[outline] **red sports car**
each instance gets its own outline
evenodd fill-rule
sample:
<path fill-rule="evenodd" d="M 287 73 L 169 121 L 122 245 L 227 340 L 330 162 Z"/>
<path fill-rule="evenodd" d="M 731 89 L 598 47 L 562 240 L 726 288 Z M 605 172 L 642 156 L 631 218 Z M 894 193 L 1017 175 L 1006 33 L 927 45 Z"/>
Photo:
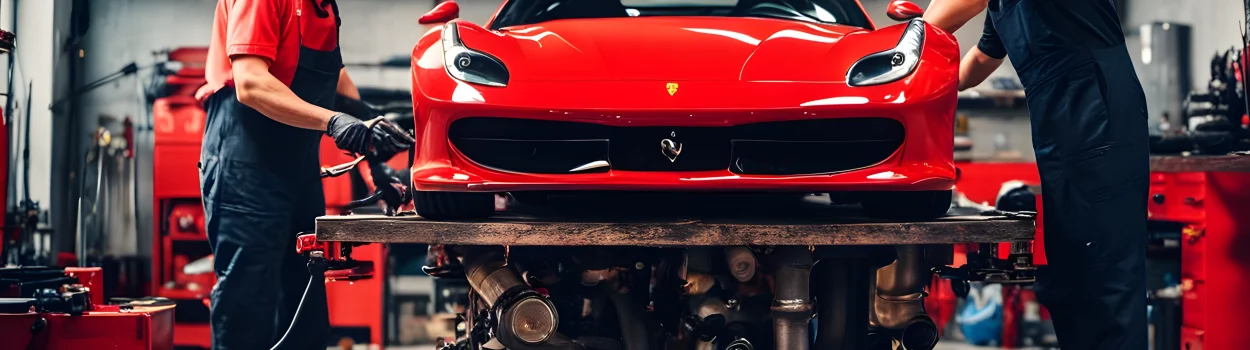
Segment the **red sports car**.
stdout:
<path fill-rule="evenodd" d="M 492 215 L 494 193 L 526 194 L 536 191 L 703 191 L 860 193 L 866 211 L 878 216 L 934 217 L 946 212 L 956 173 L 953 161 L 953 116 L 955 112 L 959 50 L 955 37 L 919 20 L 920 8 L 903 0 L 890 5 L 890 16 L 905 23 L 876 27 L 856 0 L 507 0 L 484 27 L 455 18 L 455 4 L 444 4 L 422 18 L 422 22 L 440 24 L 422 37 L 413 52 L 412 86 L 418 143 L 412 175 L 418 214 L 433 219 L 477 218 Z"/>

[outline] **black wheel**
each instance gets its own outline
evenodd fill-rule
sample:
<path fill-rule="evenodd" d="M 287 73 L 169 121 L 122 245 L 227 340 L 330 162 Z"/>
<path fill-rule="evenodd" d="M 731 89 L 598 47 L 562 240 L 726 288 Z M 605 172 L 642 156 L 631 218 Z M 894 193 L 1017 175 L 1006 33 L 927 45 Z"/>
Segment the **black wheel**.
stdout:
<path fill-rule="evenodd" d="M 866 214 L 870 217 L 876 218 L 906 220 L 921 220 L 937 218 L 945 215 L 951 206 L 952 193 L 949 189 L 944 191 L 911 191 L 881 192 L 867 193 L 861 200 Z"/>
<path fill-rule="evenodd" d="M 477 219 L 491 217 L 494 213 L 494 193 L 464 192 L 437 192 L 415 191 L 414 200 L 417 214 L 427 219 L 436 220 L 449 219 L 453 220 L 462 219 Z"/>
<path fill-rule="evenodd" d="M 549 203 L 550 197 L 549 193 L 545 192 L 509 192 L 509 195 L 517 202 L 524 205 L 545 205 Z"/>

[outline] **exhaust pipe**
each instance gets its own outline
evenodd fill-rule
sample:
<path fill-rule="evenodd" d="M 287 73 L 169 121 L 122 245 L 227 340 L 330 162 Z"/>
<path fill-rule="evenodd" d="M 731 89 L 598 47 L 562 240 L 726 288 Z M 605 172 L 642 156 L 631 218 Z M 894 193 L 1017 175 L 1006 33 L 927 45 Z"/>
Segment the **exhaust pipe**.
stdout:
<path fill-rule="evenodd" d="M 813 263 L 812 253 L 805 246 L 783 246 L 776 249 L 773 254 L 777 259 L 775 278 L 776 291 L 772 308 L 776 348 L 780 350 L 808 350 L 810 346 L 809 324 L 813 308 L 810 298 L 810 274 Z"/>
<path fill-rule="evenodd" d="M 901 346 L 901 350 L 930 350 L 934 349 L 939 339 L 939 333 L 935 324 L 929 316 L 925 315 L 919 315 L 911 320 L 902 330 L 899 336 L 899 341 Z"/>
<path fill-rule="evenodd" d="M 739 246 L 737 247 L 729 247 L 725 248 L 725 255 L 730 273 L 734 278 L 740 282 L 746 282 L 752 279 L 755 275 L 758 263 L 754 254 L 749 248 Z"/>
<path fill-rule="evenodd" d="M 508 348 L 517 350 L 546 349 L 576 350 L 583 348 L 565 336 L 555 332 L 559 323 L 558 314 L 553 304 L 544 296 L 530 289 L 528 285 L 522 282 L 520 274 L 506 265 L 503 249 L 479 248 L 462 252 L 464 269 L 470 285 L 486 303 L 494 317 L 496 334 L 495 339 Z"/>
<path fill-rule="evenodd" d="M 863 259 L 821 259 L 815 266 L 813 278 L 816 282 L 818 327 L 815 344 L 815 349 L 865 349 L 868 322 L 869 305 L 863 301 L 870 298 L 871 280 L 876 268 Z"/>
<path fill-rule="evenodd" d="M 609 270 L 611 278 L 600 284 L 616 311 L 620 325 L 621 337 L 624 344 L 623 350 L 650 350 L 650 342 L 654 339 L 647 329 L 646 312 L 646 300 L 638 299 L 638 294 L 631 291 L 623 291 L 616 281 L 616 270 Z M 583 276 L 583 284 L 588 281 L 587 276 L 605 276 L 595 270 L 591 270 L 596 272 L 587 271 Z"/>
<path fill-rule="evenodd" d="M 897 247 L 897 259 L 893 263 L 878 270 L 876 274 L 876 290 L 872 299 L 872 309 L 870 324 L 873 328 L 883 328 L 893 330 L 900 330 L 908 326 L 917 316 L 924 315 L 924 288 L 931 281 L 930 272 L 925 265 L 922 248 L 918 245 L 905 245 Z"/>

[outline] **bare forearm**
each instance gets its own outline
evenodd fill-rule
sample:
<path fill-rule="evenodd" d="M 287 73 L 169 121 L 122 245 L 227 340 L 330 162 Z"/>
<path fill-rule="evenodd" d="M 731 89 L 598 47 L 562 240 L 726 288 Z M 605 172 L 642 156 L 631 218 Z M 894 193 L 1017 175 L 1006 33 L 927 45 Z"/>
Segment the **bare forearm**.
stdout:
<path fill-rule="evenodd" d="M 953 33 L 985 9 L 988 4 L 988 0 L 933 0 L 922 19 L 929 24 L 940 28 L 949 33 Z"/>
<path fill-rule="evenodd" d="M 993 58 L 981 52 L 979 48 L 974 46 L 962 60 L 960 65 L 959 76 L 959 90 L 962 91 L 980 84 L 986 79 L 1001 65 L 1003 60 Z"/>
<path fill-rule="evenodd" d="M 354 82 L 347 73 L 346 69 L 344 67 L 340 72 L 339 80 L 337 88 L 337 93 L 351 99 L 360 100 L 361 97 L 357 87 Z"/>
<path fill-rule="evenodd" d="M 241 58 L 234 61 L 233 72 L 238 101 L 251 107 L 267 117 L 284 124 L 296 127 L 321 131 L 326 131 L 329 119 L 337 113 L 309 103 L 294 94 L 291 89 L 268 72 L 268 65 L 256 58 Z"/>

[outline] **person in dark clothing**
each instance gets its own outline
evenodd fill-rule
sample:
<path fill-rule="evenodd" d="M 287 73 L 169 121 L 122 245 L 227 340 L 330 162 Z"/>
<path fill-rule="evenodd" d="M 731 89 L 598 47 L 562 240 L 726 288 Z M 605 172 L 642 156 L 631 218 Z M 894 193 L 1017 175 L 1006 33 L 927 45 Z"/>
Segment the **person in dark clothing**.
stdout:
<path fill-rule="evenodd" d="M 978 85 L 1009 56 L 1024 87 L 1031 118 L 1033 142 L 1042 183 L 1045 248 L 1049 265 L 1038 270 L 1037 291 L 1039 299 L 1051 313 L 1060 345 L 1065 350 L 1108 349 L 1147 350 L 1145 259 L 1149 160 L 1147 114 L 1144 94 L 1130 58 L 1113 0 L 934 0 L 924 17 L 927 23 L 952 33 L 981 12 L 986 11 L 983 35 L 961 62 L 958 84 L 961 90 Z"/>
<path fill-rule="evenodd" d="M 411 147 L 415 141 L 409 134 L 386 122 L 371 127 L 356 117 L 333 111 L 336 93 L 359 99 L 359 95 L 344 69 L 338 45 L 339 10 L 334 0 L 219 0 L 206 66 L 206 85 L 197 92 L 207 112 L 200 162 L 200 180 L 208 238 L 215 257 L 214 268 L 218 280 L 211 293 L 212 349 L 270 349 L 291 324 L 306 286 L 311 283 L 305 259 L 294 251 L 296 234 L 313 230 L 315 217 L 324 215 L 325 203 L 320 175 L 319 145 L 325 134 L 331 137 L 339 149 L 383 161 Z M 327 304 L 323 296 L 305 300 L 296 330 L 283 348 L 325 349 L 329 326 Z"/>

